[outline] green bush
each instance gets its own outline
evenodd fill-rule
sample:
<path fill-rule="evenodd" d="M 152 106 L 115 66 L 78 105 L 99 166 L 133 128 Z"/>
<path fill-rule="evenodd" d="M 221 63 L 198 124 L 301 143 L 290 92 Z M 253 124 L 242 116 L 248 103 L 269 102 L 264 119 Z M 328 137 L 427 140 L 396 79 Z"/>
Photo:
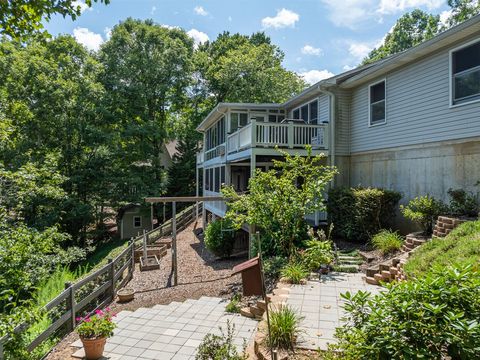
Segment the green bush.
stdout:
<path fill-rule="evenodd" d="M 235 294 L 225 308 L 225 311 L 229 313 L 240 313 L 240 309 L 241 295 L 239 294 Z"/>
<path fill-rule="evenodd" d="M 334 232 L 338 236 L 351 241 L 366 241 L 383 228 L 390 228 L 395 215 L 397 206 L 402 194 L 394 191 L 375 188 L 334 188 L 329 191 L 327 205 L 327 210 L 329 218 L 329 222 L 335 224 Z"/>
<path fill-rule="evenodd" d="M 300 284 L 301 280 L 306 279 L 308 275 L 308 271 L 305 268 L 303 264 L 296 262 L 292 262 L 288 264 L 281 270 L 281 276 L 286 279 L 289 283 L 296 284 Z"/>
<path fill-rule="evenodd" d="M 480 209 L 478 198 L 476 195 L 469 193 L 462 189 L 449 189 L 448 192 L 450 199 L 449 210 L 452 215 L 461 216 L 476 217 L 479 215 Z"/>
<path fill-rule="evenodd" d="M 248 357 L 245 352 L 246 345 L 244 342 L 244 350 L 242 354 L 239 354 L 233 340 L 235 332 L 235 326 L 228 321 L 227 324 L 227 331 L 225 334 L 222 328 L 220 328 L 221 336 L 213 334 L 207 334 L 203 339 L 201 344 L 199 345 L 197 353 L 195 357 L 196 360 L 246 360 Z"/>
<path fill-rule="evenodd" d="M 459 266 L 469 264 L 471 265 L 480 264 L 480 221 L 475 221 L 462 224 L 456 228 L 448 235 L 444 238 L 435 238 L 419 247 L 409 258 L 403 269 L 409 277 L 419 277 L 435 269 L 440 269 L 452 266 Z"/>
<path fill-rule="evenodd" d="M 222 219 L 218 219 L 210 223 L 207 227 L 205 231 L 205 237 L 204 241 L 207 248 L 209 250 L 215 255 L 222 258 L 229 257 L 233 250 L 234 245 L 235 233 L 233 229 L 230 221 Z"/>
<path fill-rule="evenodd" d="M 271 257 L 264 259 L 263 264 L 263 268 L 266 279 L 270 279 L 274 281 L 275 281 L 280 277 L 282 268 L 285 267 L 288 262 L 288 259 L 284 257 L 278 256 L 273 256 L 275 257 Z"/>
<path fill-rule="evenodd" d="M 333 257 L 332 244 L 330 241 L 314 239 L 305 241 L 306 248 L 303 253 L 302 258 L 302 262 L 305 268 L 309 271 L 315 271 L 319 270 L 320 266 L 325 264 L 329 264 L 333 261 L 334 255 Z"/>
<path fill-rule="evenodd" d="M 368 293 L 360 291 L 354 295 L 348 293 L 341 295 L 345 299 L 346 323 L 335 331 L 338 344 L 331 347 L 342 354 L 332 352 L 330 356 L 348 360 L 371 359 L 480 359 L 480 271 L 470 266 L 458 268 L 447 268 L 412 281 L 407 281 L 388 285 L 388 290 L 373 297 Z"/>
<path fill-rule="evenodd" d="M 439 215 L 441 215 L 448 212 L 448 208 L 443 202 L 428 195 L 417 197 L 411 200 L 406 206 L 402 205 L 400 207 L 402 213 L 406 218 L 411 220 L 419 225 L 425 235 L 430 235 L 433 230 L 433 226 Z"/>
<path fill-rule="evenodd" d="M 385 254 L 399 250 L 403 244 L 403 238 L 396 232 L 388 230 L 383 230 L 375 235 L 372 239 L 372 243 L 375 249 L 380 250 L 384 254 Z"/>
<path fill-rule="evenodd" d="M 301 332 L 299 326 L 302 318 L 296 314 L 292 308 L 286 305 L 279 305 L 278 307 L 274 308 L 269 312 L 270 328 L 270 338 L 266 336 L 267 345 L 274 348 L 289 349 L 293 350 L 298 337 Z"/>

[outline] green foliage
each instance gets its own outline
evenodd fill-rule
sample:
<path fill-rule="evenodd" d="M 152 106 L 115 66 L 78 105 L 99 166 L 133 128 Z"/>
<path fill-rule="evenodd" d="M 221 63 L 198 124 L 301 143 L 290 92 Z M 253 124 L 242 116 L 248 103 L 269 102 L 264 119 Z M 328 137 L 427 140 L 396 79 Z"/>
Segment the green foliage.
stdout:
<path fill-rule="evenodd" d="M 229 313 L 240 313 L 241 294 L 235 294 L 225 308 L 225 311 Z"/>
<path fill-rule="evenodd" d="M 451 9 L 451 13 L 449 17 L 446 22 L 446 26 L 449 27 L 456 25 L 480 13 L 480 0 L 448 0 L 447 2 Z"/>
<path fill-rule="evenodd" d="M 36 34 L 40 33 L 49 36 L 48 31 L 41 32 L 44 27 L 44 23 L 49 21 L 53 15 L 59 14 L 64 17 L 69 17 L 74 20 L 81 15 L 82 10 L 77 1 L 71 0 L 17 0 L 13 1 L 0 1 L 0 35 L 5 35 L 15 39 L 24 41 Z M 97 2 L 97 0 L 84 0 L 84 6 L 91 7 L 93 2 Z M 108 5 L 109 0 L 98 0 Z"/>
<path fill-rule="evenodd" d="M 323 240 L 315 238 L 310 239 L 305 242 L 306 247 L 302 255 L 302 263 L 308 271 L 315 271 L 319 270 L 321 265 L 327 265 L 332 263 L 334 257 L 333 254 L 332 245 L 331 241 L 325 239 Z"/>
<path fill-rule="evenodd" d="M 442 202 L 428 195 L 417 197 L 409 201 L 408 205 L 401 205 L 400 208 L 403 215 L 404 216 L 419 225 L 425 235 L 430 235 L 433 230 L 433 226 L 439 215 L 441 215 L 448 211 L 447 206 Z"/>
<path fill-rule="evenodd" d="M 220 257 L 229 257 L 233 251 L 235 236 L 235 232 L 232 228 L 232 223 L 228 220 L 222 219 L 218 219 L 208 224 L 205 231 L 205 239 L 204 239 L 207 249 L 217 256 Z"/>
<path fill-rule="evenodd" d="M 284 257 L 280 256 L 274 256 L 263 259 L 263 270 L 266 278 L 275 281 L 280 277 L 282 268 L 286 266 L 288 262 L 288 259 Z"/>
<path fill-rule="evenodd" d="M 405 265 L 404 270 L 409 277 L 420 277 L 434 269 L 442 269 L 450 266 L 473 265 L 478 265 L 480 262 L 480 221 L 467 222 L 457 227 L 448 235 L 444 238 L 434 238 L 430 241 L 424 244 L 411 255 Z"/>
<path fill-rule="evenodd" d="M 396 232 L 389 230 L 384 229 L 375 235 L 372 239 L 372 243 L 375 249 L 380 250 L 384 254 L 386 254 L 397 251 L 400 249 L 403 244 L 403 238 Z"/>
<path fill-rule="evenodd" d="M 329 218 L 329 222 L 335 224 L 334 232 L 339 236 L 351 241 L 366 241 L 383 228 L 389 228 L 395 215 L 397 204 L 401 198 L 401 194 L 397 192 L 389 190 L 374 188 L 360 188 L 334 188 L 330 190 L 328 195 L 327 210 Z"/>
<path fill-rule="evenodd" d="M 266 335 L 267 345 L 276 348 L 293 350 L 298 337 L 301 333 L 300 324 L 302 317 L 298 316 L 290 306 L 286 305 L 279 305 L 277 308 L 273 308 L 269 311 L 270 331 L 270 338 Z"/>
<path fill-rule="evenodd" d="M 112 317 L 114 316 L 109 308 L 107 308 L 103 311 L 98 309 L 93 316 L 83 318 L 81 317 L 76 319 L 82 323 L 76 328 L 76 331 L 81 338 L 90 339 L 94 339 L 113 336 L 113 331 L 116 327 L 116 325 L 113 321 Z"/>
<path fill-rule="evenodd" d="M 294 252 L 296 247 L 307 237 L 305 216 L 324 209 L 323 201 L 324 191 L 329 183 L 337 172 L 335 168 L 325 165 L 325 157 L 321 155 L 311 156 L 311 148 L 307 148 L 309 155 L 302 157 L 297 155 L 293 156 L 281 151 L 280 152 L 284 157 L 283 161 L 274 160 L 274 168 L 265 172 L 257 169 L 253 177 L 249 178 L 248 193 L 239 195 L 231 186 L 222 188 L 223 195 L 228 199 L 228 209 L 226 217 L 231 219 L 236 228 L 240 228 L 244 223 L 255 225 L 260 229 L 262 245 L 262 250 L 265 256 L 272 255 L 288 256 Z"/>
<path fill-rule="evenodd" d="M 388 290 L 372 297 L 369 293 L 360 291 L 354 295 L 348 293 L 341 295 L 345 300 L 346 324 L 336 330 L 338 344 L 332 348 L 342 353 L 330 354 L 332 358 L 351 359 L 442 359 L 446 358 L 459 359 L 474 359 L 480 357 L 479 341 L 480 337 L 480 275 L 478 268 L 465 266 L 458 268 L 444 268 L 434 273 L 423 276 L 417 279 L 388 285 Z"/>
<path fill-rule="evenodd" d="M 221 336 L 213 334 L 207 334 L 202 341 L 198 348 L 195 358 L 197 360 L 246 360 L 248 357 L 245 352 L 246 346 L 244 342 L 244 350 L 242 354 L 238 354 L 236 346 L 234 343 L 235 325 L 231 325 L 230 320 L 227 323 L 227 332 L 225 333 L 221 327 L 219 328 L 221 332 Z"/>
<path fill-rule="evenodd" d="M 305 280 L 308 276 L 309 272 L 302 263 L 298 262 L 290 262 L 281 269 L 281 276 L 287 281 L 292 284 L 300 284 L 302 280 Z"/>
<path fill-rule="evenodd" d="M 448 189 L 448 195 L 450 196 L 449 211 L 452 214 L 456 216 L 460 216 L 477 217 L 480 211 L 480 204 L 477 196 L 473 194 L 469 193 L 462 189 Z"/>

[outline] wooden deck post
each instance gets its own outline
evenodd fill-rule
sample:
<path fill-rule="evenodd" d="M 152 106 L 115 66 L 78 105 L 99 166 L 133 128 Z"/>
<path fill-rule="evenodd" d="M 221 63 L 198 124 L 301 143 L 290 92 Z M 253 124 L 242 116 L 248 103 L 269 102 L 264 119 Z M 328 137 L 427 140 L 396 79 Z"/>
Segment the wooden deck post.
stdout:
<path fill-rule="evenodd" d="M 130 279 L 134 278 L 133 277 L 133 274 L 135 270 L 135 242 L 133 238 L 132 238 L 130 242 L 131 250 L 131 268 Z"/>
<path fill-rule="evenodd" d="M 177 253 L 176 232 L 176 203 L 174 200 L 172 203 L 172 256 L 172 260 L 173 280 L 173 284 L 175 287 L 178 283 L 177 262 Z"/>
<path fill-rule="evenodd" d="M 114 263 L 112 258 L 108 258 L 109 272 L 110 284 L 111 290 L 110 288 L 110 293 L 112 297 L 112 302 L 115 298 L 115 274 Z"/>
<path fill-rule="evenodd" d="M 143 258 L 144 264 L 147 264 L 147 239 L 145 229 L 143 231 Z"/>
<path fill-rule="evenodd" d="M 68 282 L 67 281 L 64 285 L 65 290 L 69 291 L 68 297 L 66 299 L 66 307 L 67 311 L 70 311 L 70 321 L 68 321 L 66 325 L 68 331 L 72 331 L 75 327 L 75 304 L 74 293 L 72 283 Z"/>

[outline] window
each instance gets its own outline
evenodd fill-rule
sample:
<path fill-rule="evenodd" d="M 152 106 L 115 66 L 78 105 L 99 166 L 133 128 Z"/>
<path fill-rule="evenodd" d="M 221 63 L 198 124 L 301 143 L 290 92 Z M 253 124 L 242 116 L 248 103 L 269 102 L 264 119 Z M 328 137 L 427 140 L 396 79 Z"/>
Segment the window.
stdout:
<path fill-rule="evenodd" d="M 214 191 L 218 193 L 220 190 L 220 168 L 216 166 L 214 176 L 215 177 L 214 181 L 215 181 Z"/>
<path fill-rule="evenodd" d="M 476 42 L 476 43 L 451 52 L 452 92 L 452 105 L 456 105 L 478 100 L 480 100 L 480 42 Z"/>
<path fill-rule="evenodd" d="M 141 216 L 134 216 L 133 219 L 133 227 L 136 228 L 140 228 L 141 226 Z"/>
<path fill-rule="evenodd" d="M 293 119 L 300 119 L 300 111 L 299 109 L 295 109 L 293 112 Z"/>
<path fill-rule="evenodd" d="M 236 132 L 238 128 L 242 127 L 247 125 L 248 121 L 248 114 L 246 113 L 231 113 L 230 133 Z"/>
<path fill-rule="evenodd" d="M 299 119 L 304 120 L 305 123 L 312 124 L 317 124 L 318 114 L 318 100 L 316 100 L 309 103 L 303 105 L 293 110 L 293 119 Z"/>
<path fill-rule="evenodd" d="M 309 103 L 309 118 L 308 122 L 311 124 L 317 124 L 318 122 L 318 101 L 314 101 L 314 102 Z"/>
<path fill-rule="evenodd" d="M 225 184 L 225 168 L 223 165 L 221 168 L 220 182 L 221 186 L 223 184 Z"/>
<path fill-rule="evenodd" d="M 386 122 L 386 86 L 385 80 L 380 82 L 369 86 L 369 126 L 383 124 Z"/>

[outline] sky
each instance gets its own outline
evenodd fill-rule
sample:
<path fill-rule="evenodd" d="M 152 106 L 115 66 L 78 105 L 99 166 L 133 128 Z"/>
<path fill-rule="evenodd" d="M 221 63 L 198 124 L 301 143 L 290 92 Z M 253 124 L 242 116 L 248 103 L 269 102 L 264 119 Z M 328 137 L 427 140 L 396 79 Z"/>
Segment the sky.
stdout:
<path fill-rule="evenodd" d="M 143 19 L 153 19 L 156 23 L 167 26 L 177 26 L 183 28 L 197 43 L 215 39 L 219 33 L 225 31 L 250 35 L 258 31 L 263 31 L 285 52 L 284 67 L 301 74 L 307 82 L 312 83 L 350 69 L 359 64 L 369 51 L 380 44 L 385 36 L 402 14 L 417 8 L 446 17 L 448 7 L 445 0 L 248 0 L 206 0 L 202 1 L 184 0 L 111 0 L 110 4 L 93 3 L 92 8 L 88 8 L 81 0 L 75 1 L 83 9 L 82 14 L 75 22 L 57 15 L 45 26 L 51 34 L 72 34 L 77 40 L 88 48 L 95 51 L 108 39 L 109 31 L 117 24 L 128 17 Z"/>

